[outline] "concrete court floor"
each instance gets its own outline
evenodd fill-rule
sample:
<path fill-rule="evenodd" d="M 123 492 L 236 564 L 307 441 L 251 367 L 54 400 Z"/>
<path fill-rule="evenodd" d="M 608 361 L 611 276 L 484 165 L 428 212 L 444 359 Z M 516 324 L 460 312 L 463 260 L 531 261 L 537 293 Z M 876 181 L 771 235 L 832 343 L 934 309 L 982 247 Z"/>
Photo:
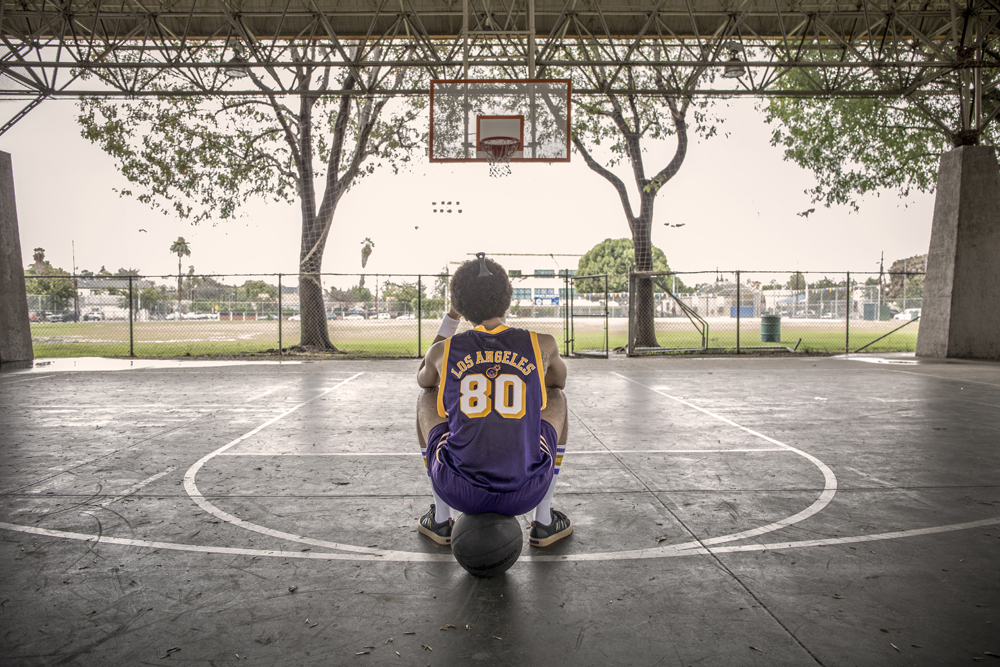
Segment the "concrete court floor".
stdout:
<path fill-rule="evenodd" d="M 573 518 L 577 532 L 548 550 L 529 549 L 505 576 L 487 580 L 470 577 L 440 548 L 414 531 L 431 498 L 414 437 L 415 361 L 359 361 L 208 366 L 187 361 L 128 371 L 35 371 L 0 374 L 0 664 L 7 665 L 770 665 L 948 665 L 1000 663 L 1000 363 L 918 362 L 911 358 L 793 358 L 569 359 L 570 439 L 555 503 Z"/>

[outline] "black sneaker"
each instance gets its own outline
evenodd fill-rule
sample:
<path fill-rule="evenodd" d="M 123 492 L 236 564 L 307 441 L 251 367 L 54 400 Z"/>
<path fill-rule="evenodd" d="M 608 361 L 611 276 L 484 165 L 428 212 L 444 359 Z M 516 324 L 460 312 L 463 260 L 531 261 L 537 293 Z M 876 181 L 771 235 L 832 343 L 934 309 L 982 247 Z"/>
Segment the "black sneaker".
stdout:
<path fill-rule="evenodd" d="M 555 510 L 551 510 L 552 522 L 546 526 L 536 521 L 532 521 L 532 527 L 529 533 L 529 542 L 531 546 L 538 547 L 545 547 L 569 535 L 573 532 L 573 525 L 570 519 L 562 512 Z"/>
<path fill-rule="evenodd" d="M 451 544 L 452 527 L 454 523 L 452 519 L 448 519 L 448 521 L 439 523 L 435 521 L 435 516 L 436 508 L 435 504 L 431 504 L 429 511 L 419 518 L 418 528 L 419 532 L 427 536 L 439 544 L 447 546 Z"/>

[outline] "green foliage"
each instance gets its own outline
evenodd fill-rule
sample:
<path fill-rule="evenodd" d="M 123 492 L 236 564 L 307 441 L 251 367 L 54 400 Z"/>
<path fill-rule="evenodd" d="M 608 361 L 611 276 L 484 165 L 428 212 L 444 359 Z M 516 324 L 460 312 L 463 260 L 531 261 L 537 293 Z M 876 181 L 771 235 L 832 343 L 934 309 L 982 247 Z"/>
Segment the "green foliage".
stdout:
<path fill-rule="evenodd" d="M 905 198 L 916 192 L 932 192 L 936 186 L 937 172 L 941 155 L 952 148 L 952 135 L 960 129 L 958 100 L 949 90 L 935 95 L 898 99 L 878 97 L 770 98 L 763 107 L 767 122 L 774 125 L 771 144 L 784 149 L 784 159 L 813 172 L 818 185 L 806 191 L 814 202 L 826 205 L 847 205 L 857 210 L 860 197 L 884 189 L 890 190 Z M 782 82 L 790 89 L 815 88 L 817 72 L 798 70 L 785 75 Z M 980 138 L 981 144 L 997 146 L 1000 139 L 997 123 L 988 123 Z M 984 72 L 984 77 L 992 78 L 996 73 Z M 915 52 L 914 57 L 918 59 L 924 56 Z"/>
<path fill-rule="evenodd" d="M 176 241 L 174 241 L 170 247 L 169 252 L 178 255 L 179 260 L 184 256 L 190 256 L 191 252 L 189 243 L 184 238 L 179 236 Z"/>
<path fill-rule="evenodd" d="M 356 285 L 346 290 L 341 290 L 331 287 L 328 291 L 331 300 L 338 303 L 344 304 L 362 302 L 369 302 L 375 300 L 372 293 L 368 288 Z"/>
<path fill-rule="evenodd" d="M 334 143 L 332 139 L 341 102 L 338 95 L 307 96 L 310 126 L 301 127 L 300 104 L 287 104 L 283 94 L 264 97 L 224 97 L 198 96 L 198 82 L 182 80 L 174 71 L 166 70 L 145 86 L 146 90 L 188 89 L 195 94 L 189 97 L 146 97 L 125 101 L 84 97 L 77 118 L 82 135 L 113 157 L 133 188 L 119 191 L 169 215 L 196 223 L 213 219 L 232 219 L 247 201 L 258 197 L 291 204 L 314 192 L 313 179 L 325 180 Z M 397 170 L 408 162 L 417 131 L 407 125 L 422 109 L 425 103 L 421 98 L 406 98 L 385 122 L 364 115 L 372 110 L 372 100 L 352 97 L 350 122 L 346 124 L 347 156 L 351 156 L 364 121 L 373 121 L 369 144 L 360 148 L 361 166 L 349 158 L 338 161 L 339 175 L 350 171 L 363 178 L 384 162 Z M 250 79 L 265 94 L 284 89 L 314 93 L 325 88 L 339 88 L 342 83 L 335 80 L 346 68 L 307 67 L 289 71 L 277 70 Z M 368 54 L 372 59 L 405 57 L 405 48 L 377 49 Z M 290 51 L 301 60 L 323 60 L 312 49 L 290 46 Z M 207 61 L 217 62 L 224 55 L 220 48 L 208 46 L 198 52 Z M 309 202 L 314 212 L 319 201 Z"/>
<path fill-rule="evenodd" d="M 383 296 L 385 300 L 408 304 L 416 302 L 419 291 L 417 283 L 401 282 L 400 283 L 386 282 L 383 289 Z"/>
<path fill-rule="evenodd" d="M 277 300 L 278 292 L 278 287 L 261 280 L 246 280 L 243 285 L 239 287 L 237 293 L 239 300 L 253 302 L 269 299 Z M 201 294 L 201 289 L 198 293 Z"/>
<path fill-rule="evenodd" d="M 75 281 L 64 269 L 53 267 L 48 261 L 44 260 L 31 266 L 24 272 L 26 293 L 31 294 L 46 295 L 52 297 L 53 308 L 57 310 L 64 310 L 76 295 L 76 288 Z M 39 250 L 44 254 L 42 249 L 36 249 L 36 255 Z"/>
<path fill-rule="evenodd" d="M 809 284 L 809 289 L 823 289 L 836 287 L 843 286 L 844 283 L 837 283 L 825 276 L 822 279 L 811 284 Z"/>
<path fill-rule="evenodd" d="M 790 275 L 788 280 L 785 285 L 786 289 L 797 290 L 805 290 L 807 283 L 805 277 L 801 272 L 796 272 Z"/>
<path fill-rule="evenodd" d="M 634 265 L 634 248 L 632 239 L 612 239 L 608 238 L 595 246 L 579 260 L 576 275 L 582 276 L 608 274 L 608 291 L 613 292 L 628 292 L 628 273 Z M 590 293 L 603 291 L 604 287 L 603 279 L 581 279 L 574 282 L 577 293 Z M 654 271 L 666 272 L 670 271 L 666 258 L 662 250 L 654 246 L 652 250 Z M 678 279 L 678 286 L 684 286 Z"/>

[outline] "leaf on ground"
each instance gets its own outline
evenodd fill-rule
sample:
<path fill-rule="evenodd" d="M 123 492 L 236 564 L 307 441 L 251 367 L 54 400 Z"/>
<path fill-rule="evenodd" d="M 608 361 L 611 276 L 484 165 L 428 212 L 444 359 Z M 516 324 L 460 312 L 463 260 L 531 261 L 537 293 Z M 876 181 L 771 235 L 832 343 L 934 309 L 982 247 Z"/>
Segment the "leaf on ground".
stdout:
<path fill-rule="evenodd" d="M 756 647 L 751 645 L 749 648 L 756 651 L 761 652 L 763 653 L 764 652 L 760 649 Z"/>

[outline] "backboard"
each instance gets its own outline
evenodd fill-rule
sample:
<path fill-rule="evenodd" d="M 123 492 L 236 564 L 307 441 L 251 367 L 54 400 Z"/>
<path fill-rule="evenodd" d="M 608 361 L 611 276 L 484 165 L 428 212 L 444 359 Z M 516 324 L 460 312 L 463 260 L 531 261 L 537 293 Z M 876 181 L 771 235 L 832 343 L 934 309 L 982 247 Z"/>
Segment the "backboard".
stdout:
<path fill-rule="evenodd" d="M 520 148 L 511 155 L 510 162 L 568 162 L 570 158 L 571 87 L 569 79 L 533 80 L 480 79 L 476 80 L 431 80 L 430 133 L 430 148 L 429 157 L 431 162 L 488 162 L 488 156 L 481 146 L 482 140 L 494 137 L 509 137 L 518 139 Z"/>

